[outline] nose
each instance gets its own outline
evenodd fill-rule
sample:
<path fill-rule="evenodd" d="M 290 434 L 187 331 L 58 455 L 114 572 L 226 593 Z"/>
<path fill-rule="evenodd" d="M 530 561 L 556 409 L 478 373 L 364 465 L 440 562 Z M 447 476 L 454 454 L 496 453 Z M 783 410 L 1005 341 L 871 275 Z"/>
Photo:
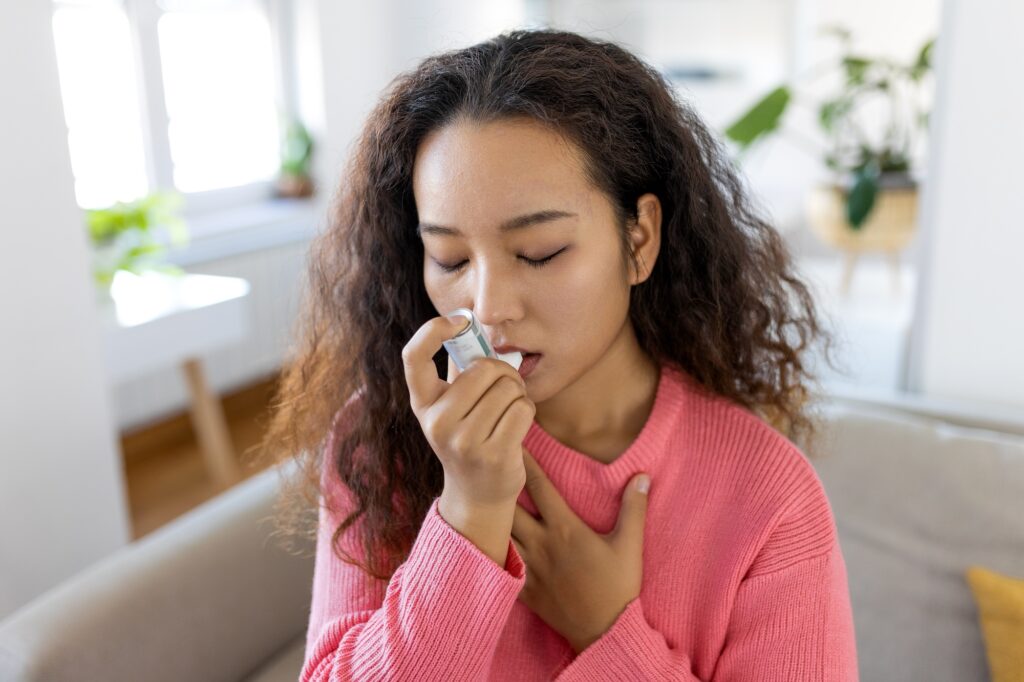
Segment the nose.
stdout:
<path fill-rule="evenodd" d="M 512 273 L 498 271 L 491 267 L 478 270 L 474 305 L 473 310 L 481 324 L 489 330 L 500 328 L 503 324 L 520 319 L 522 312 L 518 289 Z"/>

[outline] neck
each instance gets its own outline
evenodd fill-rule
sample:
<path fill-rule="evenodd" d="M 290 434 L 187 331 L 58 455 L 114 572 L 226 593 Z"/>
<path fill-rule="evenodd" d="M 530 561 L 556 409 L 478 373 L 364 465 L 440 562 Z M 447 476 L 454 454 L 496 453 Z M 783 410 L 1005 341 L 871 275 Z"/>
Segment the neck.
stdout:
<path fill-rule="evenodd" d="M 585 373 L 555 396 L 537 405 L 536 421 L 546 431 L 562 443 L 602 461 L 611 461 L 627 448 L 643 427 L 652 409 L 660 375 L 660 365 L 639 347 L 631 324 L 627 321 L 622 331 L 602 358 Z"/>

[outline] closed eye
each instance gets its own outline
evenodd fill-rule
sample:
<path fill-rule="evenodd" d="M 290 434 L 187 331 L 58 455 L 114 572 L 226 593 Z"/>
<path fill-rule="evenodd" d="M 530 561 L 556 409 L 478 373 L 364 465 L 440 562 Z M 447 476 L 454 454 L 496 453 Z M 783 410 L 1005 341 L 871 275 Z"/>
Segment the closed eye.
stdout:
<path fill-rule="evenodd" d="M 531 267 L 542 267 L 568 248 L 567 246 L 546 257 L 539 259 L 531 259 L 523 256 L 518 257 Z M 447 273 L 453 273 L 462 269 L 468 261 L 465 261 L 452 265 L 443 264 L 435 261 L 440 268 Z"/>

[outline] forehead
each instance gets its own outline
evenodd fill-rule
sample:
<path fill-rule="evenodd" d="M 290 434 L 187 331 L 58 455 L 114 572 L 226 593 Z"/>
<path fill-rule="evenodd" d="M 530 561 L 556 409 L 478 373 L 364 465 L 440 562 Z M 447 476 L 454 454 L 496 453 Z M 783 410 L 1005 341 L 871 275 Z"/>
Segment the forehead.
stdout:
<path fill-rule="evenodd" d="M 413 173 L 413 189 L 420 220 L 445 224 L 497 222 L 510 216 L 540 209 L 584 210 L 590 190 L 584 174 L 581 153 L 563 137 L 539 124 L 525 120 L 505 121 L 486 123 L 460 121 L 431 132 L 423 141 L 417 151 Z"/>

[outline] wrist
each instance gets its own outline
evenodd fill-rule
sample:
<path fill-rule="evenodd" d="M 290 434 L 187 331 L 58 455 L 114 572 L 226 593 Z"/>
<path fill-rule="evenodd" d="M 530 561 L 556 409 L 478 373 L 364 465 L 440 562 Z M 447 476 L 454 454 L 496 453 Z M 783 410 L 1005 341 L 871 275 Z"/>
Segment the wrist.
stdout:
<path fill-rule="evenodd" d="M 489 501 L 485 502 L 470 500 L 447 485 L 442 491 L 439 497 L 438 506 L 440 512 L 461 520 L 479 525 L 492 525 L 507 520 L 511 522 L 517 500 Z"/>
<path fill-rule="evenodd" d="M 622 616 L 629 604 L 628 602 L 623 608 L 618 611 L 614 618 L 605 621 L 605 624 L 587 633 L 580 633 L 575 635 L 571 638 L 567 637 L 567 640 L 577 655 L 587 648 L 595 642 L 605 636 L 616 624 Z"/>
<path fill-rule="evenodd" d="M 439 516 L 452 528 L 465 537 L 500 566 L 505 566 L 511 534 L 515 503 L 489 505 L 469 504 L 453 495 L 442 493 L 437 503 Z"/>

